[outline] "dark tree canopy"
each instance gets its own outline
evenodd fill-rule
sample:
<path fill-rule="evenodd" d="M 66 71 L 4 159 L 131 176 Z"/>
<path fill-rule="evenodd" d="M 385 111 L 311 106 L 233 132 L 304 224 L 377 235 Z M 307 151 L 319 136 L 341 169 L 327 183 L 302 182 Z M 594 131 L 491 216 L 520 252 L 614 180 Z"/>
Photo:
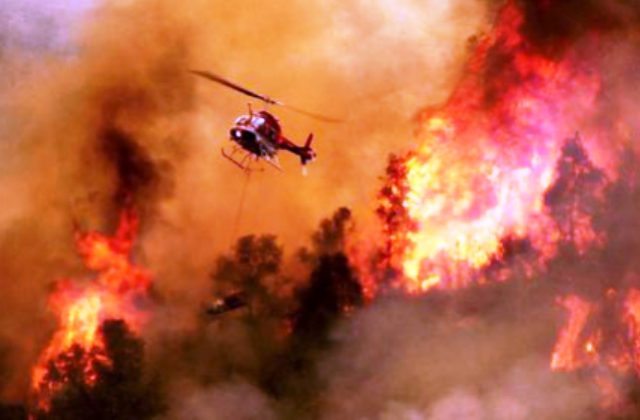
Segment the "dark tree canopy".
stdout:
<path fill-rule="evenodd" d="M 557 178 L 544 195 L 544 202 L 561 235 L 561 240 L 567 243 L 574 243 L 578 234 L 578 230 L 584 227 L 585 222 L 590 223 L 591 219 L 599 210 L 601 203 L 600 194 L 606 182 L 606 178 L 603 172 L 592 163 L 582 143 L 580 137 L 577 133 L 573 138 L 568 139 L 563 146 L 561 154 L 556 166 Z"/>
<path fill-rule="evenodd" d="M 231 254 L 220 257 L 217 262 L 216 268 L 212 275 L 214 282 L 214 290 L 221 290 L 226 293 L 241 290 L 251 295 L 263 295 L 267 293 L 265 279 L 270 276 L 274 276 L 279 273 L 283 255 L 283 249 L 277 242 L 277 238 L 273 235 L 248 235 L 238 239 Z"/>

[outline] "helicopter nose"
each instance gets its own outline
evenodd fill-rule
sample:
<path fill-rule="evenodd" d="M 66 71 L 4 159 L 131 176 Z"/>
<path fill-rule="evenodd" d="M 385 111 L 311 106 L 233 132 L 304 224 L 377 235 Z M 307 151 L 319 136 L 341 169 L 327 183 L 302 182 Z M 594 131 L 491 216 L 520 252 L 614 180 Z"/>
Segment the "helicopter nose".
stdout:
<path fill-rule="evenodd" d="M 242 138 L 242 130 L 236 129 L 232 129 L 231 131 L 230 129 L 230 134 L 233 139 L 238 139 L 238 140 Z"/>

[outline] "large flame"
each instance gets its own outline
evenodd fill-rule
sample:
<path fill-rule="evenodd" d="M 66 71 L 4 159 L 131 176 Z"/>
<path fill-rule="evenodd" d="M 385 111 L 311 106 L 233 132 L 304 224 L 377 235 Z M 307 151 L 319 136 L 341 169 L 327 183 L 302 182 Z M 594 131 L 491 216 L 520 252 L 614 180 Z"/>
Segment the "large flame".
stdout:
<path fill-rule="evenodd" d="M 523 16 L 515 2 L 508 2 L 499 13 L 496 27 L 491 33 L 480 38 L 465 75 L 445 106 L 423 112 L 419 121 L 419 147 L 404 157 L 390 162 L 386 184 L 380 194 L 378 211 L 383 221 L 387 244 L 385 264 L 395 270 L 395 286 L 412 293 L 424 293 L 434 289 L 453 289 L 484 282 L 493 272 L 487 269 L 507 253 L 506 244 L 523 239 L 534 249 L 539 268 L 570 244 L 578 258 L 601 242 L 588 212 L 579 211 L 592 196 L 600 199 L 601 187 L 613 170 L 609 168 L 599 169 L 590 159 L 603 163 L 607 160 L 596 146 L 602 130 L 589 131 L 589 118 L 597 114 L 601 83 L 595 68 L 576 52 L 567 51 L 561 58 L 545 56 L 522 35 Z M 623 402 L 619 386 L 631 372 L 640 377 L 640 290 L 625 286 L 603 290 L 600 299 L 579 290 L 556 299 L 568 314 L 551 354 L 550 367 L 553 371 L 571 372 L 580 369 L 589 371 L 601 392 L 603 406 L 612 407 Z M 593 141 L 585 146 L 578 131 Z"/>
<path fill-rule="evenodd" d="M 113 237 L 108 237 L 96 232 L 77 235 L 77 246 L 87 268 L 98 272 L 98 276 L 88 283 L 82 284 L 70 281 L 59 281 L 50 297 L 50 307 L 59 320 L 59 327 L 46 349 L 42 352 L 39 364 L 35 367 L 32 377 L 32 385 L 39 409 L 47 409 L 50 399 L 67 379 L 63 377 L 54 379 L 50 377 L 50 363 L 54 363 L 61 356 L 79 349 L 83 350 L 84 382 L 91 385 L 98 379 L 93 368 L 91 358 L 104 358 L 104 345 L 99 330 L 102 322 L 108 319 L 123 319 L 133 331 L 138 331 L 144 318 L 137 305 L 150 286 L 151 278 L 147 272 L 130 261 L 130 255 L 138 228 L 138 218 L 130 211 L 124 211 L 121 216 L 119 227 Z"/>
<path fill-rule="evenodd" d="M 471 272 L 485 265 L 501 251 L 501 239 L 507 236 L 520 237 L 537 225 L 542 228 L 543 195 L 553 179 L 553 171 L 562 140 L 574 134 L 581 117 L 592 107 L 599 89 L 598 77 L 574 64 L 570 57 L 558 63 L 537 54 L 520 33 L 522 18 L 516 6 L 510 2 L 501 12 L 496 30 L 479 41 L 477 51 L 470 63 L 467 74 L 447 104 L 442 109 L 424 113 L 420 136 L 421 145 L 406 163 L 409 191 L 403 204 L 419 227 L 406 235 L 412 245 L 403 250 L 402 269 L 407 280 L 403 286 L 411 292 L 425 291 L 435 287 L 455 287 L 465 285 L 473 279 Z M 554 238 L 551 232 L 542 240 L 551 242 Z"/>

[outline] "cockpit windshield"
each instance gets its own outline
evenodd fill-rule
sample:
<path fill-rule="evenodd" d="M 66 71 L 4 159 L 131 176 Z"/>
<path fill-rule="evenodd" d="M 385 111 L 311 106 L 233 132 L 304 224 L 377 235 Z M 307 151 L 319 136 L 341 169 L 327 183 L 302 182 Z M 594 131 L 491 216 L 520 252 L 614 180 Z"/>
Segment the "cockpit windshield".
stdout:
<path fill-rule="evenodd" d="M 266 122 L 263 117 L 254 115 L 254 116 L 243 115 L 236 119 L 235 124 L 237 126 L 252 126 L 257 129 L 261 128 Z"/>

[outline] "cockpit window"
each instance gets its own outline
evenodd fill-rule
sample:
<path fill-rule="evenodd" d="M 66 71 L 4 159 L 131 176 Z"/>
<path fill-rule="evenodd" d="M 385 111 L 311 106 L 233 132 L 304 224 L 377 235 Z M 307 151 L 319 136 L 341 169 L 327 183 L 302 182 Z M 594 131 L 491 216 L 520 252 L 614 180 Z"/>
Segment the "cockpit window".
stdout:
<path fill-rule="evenodd" d="M 254 117 L 252 122 L 255 127 L 260 127 L 265 124 L 265 119 L 261 117 Z"/>
<path fill-rule="evenodd" d="M 252 117 L 244 115 L 242 116 L 241 116 L 235 120 L 235 125 L 240 126 L 246 126 L 250 125 L 256 128 L 259 128 L 265 125 L 266 121 L 263 117 L 259 116 L 254 116 Z"/>

